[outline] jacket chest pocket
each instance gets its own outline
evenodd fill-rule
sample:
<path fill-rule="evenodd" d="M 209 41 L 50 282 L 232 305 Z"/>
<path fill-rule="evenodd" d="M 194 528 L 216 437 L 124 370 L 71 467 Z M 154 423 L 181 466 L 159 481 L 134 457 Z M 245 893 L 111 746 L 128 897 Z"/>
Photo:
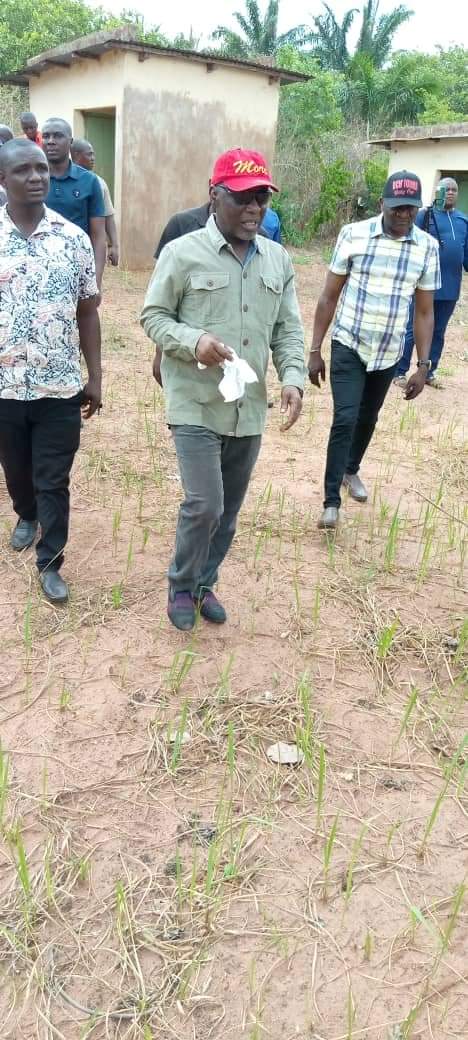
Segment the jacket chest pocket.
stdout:
<path fill-rule="evenodd" d="M 201 321 L 206 320 L 218 322 L 225 320 L 229 315 L 229 287 L 230 279 L 228 273 L 211 273 L 207 272 L 190 276 L 190 304 L 195 314 L 199 315 Z"/>
<path fill-rule="evenodd" d="M 280 278 L 270 275 L 261 275 L 260 289 L 262 304 L 262 311 L 265 315 L 265 320 L 266 324 L 273 325 L 276 321 L 281 301 L 283 286 Z"/>

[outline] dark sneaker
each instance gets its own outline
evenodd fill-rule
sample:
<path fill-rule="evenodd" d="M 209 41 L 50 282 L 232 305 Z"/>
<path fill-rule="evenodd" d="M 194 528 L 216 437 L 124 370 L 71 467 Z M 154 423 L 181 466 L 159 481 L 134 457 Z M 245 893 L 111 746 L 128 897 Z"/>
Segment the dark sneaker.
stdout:
<path fill-rule="evenodd" d="M 190 591 L 174 591 L 170 587 L 168 597 L 167 613 L 170 620 L 175 627 L 180 630 L 190 630 L 194 627 L 196 615 L 194 602 Z"/>
<path fill-rule="evenodd" d="M 227 616 L 225 609 L 211 589 L 206 590 L 194 597 L 194 602 L 202 617 L 206 620 L 216 624 L 222 624 L 226 622 Z"/>
<path fill-rule="evenodd" d="M 16 551 L 21 551 L 32 545 L 36 536 L 38 525 L 37 521 L 29 521 L 20 519 L 17 524 L 10 538 L 10 546 Z"/>
<path fill-rule="evenodd" d="M 43 570 L 39 575 L 39 580 L 44 594 L 49 601 L 55 604 L 63 604 L 67 602 L 69 598 L 69 591 L 66 582 L 63 580 L 58 571 L 51 569 Z"/>

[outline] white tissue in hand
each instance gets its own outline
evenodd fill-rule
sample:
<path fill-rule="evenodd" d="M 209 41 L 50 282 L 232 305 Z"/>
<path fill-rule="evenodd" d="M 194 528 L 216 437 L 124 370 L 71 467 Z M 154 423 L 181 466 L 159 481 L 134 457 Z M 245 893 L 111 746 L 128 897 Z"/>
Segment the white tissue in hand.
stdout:
<path fill-rule="evenodd" d="M 232 361 L 226 360 L 223 365 L 224 373 L 223 378 L 219 385 L 219 390 L 224 398 L 225 402 L 230 403 L 243 397 L 245 392 L 245 385 L 251 383 L 258 382 L 258 377 L 246 360 L 240 358 L 233 352 L 234 356 Z"/>
<path fill-rule="evenodd" d="M 219 363 L 225 372 L 219 386 L 219 390 L 223 397 L 226 403 L 231 403 L 243 397 L 245 392 L 245 385 L 259 381 L 255 372 L 247 361 L 238 357 L 235 351 L 231 348 L 233 356 L 232 360 L 226 360 Z M 198 369 L 204 369 L 207 367 L 199 362 Z"/>

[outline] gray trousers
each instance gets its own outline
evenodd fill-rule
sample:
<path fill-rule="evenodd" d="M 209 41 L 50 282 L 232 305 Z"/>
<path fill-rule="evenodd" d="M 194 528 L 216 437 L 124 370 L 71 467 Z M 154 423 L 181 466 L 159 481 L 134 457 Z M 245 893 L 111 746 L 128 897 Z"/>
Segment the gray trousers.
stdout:
<path fill-rule="evenodd" d="M 218 570 L 230 547 L 235 533 L 237 517 L 246 493 L 252 472 L 259 453 L 261 442 L 261 435 L 238 438 L 219 435 L 204 427 L 184 425 L 171 426 L 185 498 L 180 507 L 177 526 L 175 552 L 168 571 L 169 581 L 174 591 L 189 591 L 196 594 L 201 588 L 210 589 L 217 582 Z"/>

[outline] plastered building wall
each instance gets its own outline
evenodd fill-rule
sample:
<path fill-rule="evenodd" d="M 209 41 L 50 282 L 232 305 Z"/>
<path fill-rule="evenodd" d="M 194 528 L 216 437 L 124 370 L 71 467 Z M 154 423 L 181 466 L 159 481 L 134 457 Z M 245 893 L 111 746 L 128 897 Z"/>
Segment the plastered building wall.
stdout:
<path fill-rule="evenodd" d="M 137 53 L 126 53 L 125 60 L 123 115 L 123 133 L 125 144 L 123 183 L 122 239 L 127 245 L 123 256 L 130 267 L 143 267 L 147 265 L 164 226 L 171 215 L 178 210 L 202 204 L 208 198 L 208 181 L 215 157 L 229 148 L 249 147 L 265 152 L 269 161 L 273 159 L 275 145 L 279 87 L 277 82 L 270 83 L 268 76 L 246 70 L 215 66 L 209 73 L 205 64 L 157 56 L 140 63 Z"/>
<path fill-rule="evenodd" d="M 85 59 L 75 62 L 67 69 L 56 68 L 50 69 L 31 79 L 29 84 L 30 106 L 38 120 L 39 127 L 51 116 L 63 117 L 70 123 L 75 137 L 81 137 L 85 131 L 80 110 L 107 108 L 114 108 L 116 121 L 115 134 L 115 163 L 114 200 L 117 222 L 119 226 L 122 203 L 122 144 L 123 58 L 120 52 L 115 51 L 102 56 L 99 61 Z"/>
<path fill-rule="evenodd" d="M 116 108 L 115 200 L 116 217 L 120 232 L 122 264 L 134 269 L 151 266 L 154 248 L 169 217 L 178 210 L 203 203 L 207 197 L 209 176 L 215 157 L 227 148 L 248 147 L 264 152 L 271 163 L 274 155 L 280 83 L 268 74 L 158 54 L 147 57 L 135 52 L 116 50 L 103 55 L 98 61 L 86 58 L 66 68 L 49 69 L 30 80 L 30 105 L 41 125 L 49 115 L 61 116 L 71 123 L 76 137 L 84 132 L 80 110 Z"/>

